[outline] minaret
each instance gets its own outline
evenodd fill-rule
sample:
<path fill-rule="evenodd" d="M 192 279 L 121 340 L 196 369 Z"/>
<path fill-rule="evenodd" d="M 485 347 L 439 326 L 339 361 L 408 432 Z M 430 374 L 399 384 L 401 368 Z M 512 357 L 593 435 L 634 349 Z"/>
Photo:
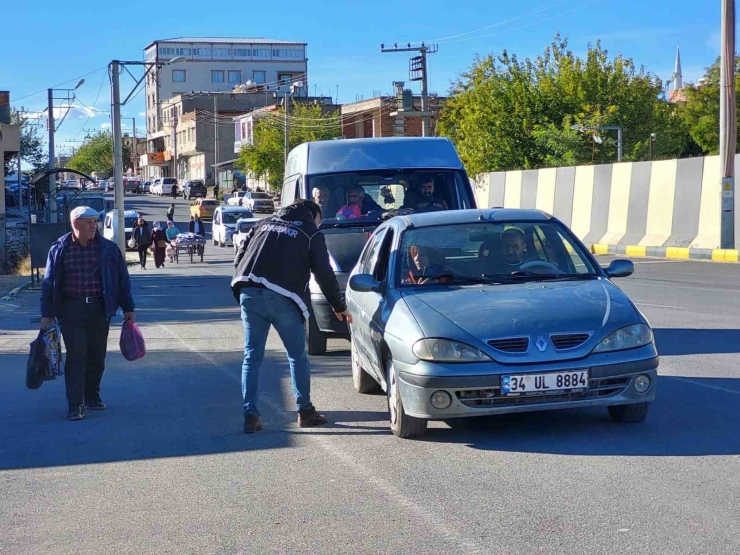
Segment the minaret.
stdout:
<path fill-rule="evenodd" d="M 673 88 L 675 92 L 683 88 L 681 67 L 680 50 L 679 46 L 677 44 L 674 73 L 673 76 Z"/>

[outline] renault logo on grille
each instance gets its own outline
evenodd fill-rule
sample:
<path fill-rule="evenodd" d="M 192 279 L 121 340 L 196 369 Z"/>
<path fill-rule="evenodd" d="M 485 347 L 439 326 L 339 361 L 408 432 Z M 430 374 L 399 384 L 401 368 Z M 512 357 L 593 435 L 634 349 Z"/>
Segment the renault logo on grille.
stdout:
<path fill-rule="evenodd" d="M 540 352 L 544 352 L 547 348 L 547 341 L 541 336 L 539 336 L 536 341 L 535 345 Z"/>

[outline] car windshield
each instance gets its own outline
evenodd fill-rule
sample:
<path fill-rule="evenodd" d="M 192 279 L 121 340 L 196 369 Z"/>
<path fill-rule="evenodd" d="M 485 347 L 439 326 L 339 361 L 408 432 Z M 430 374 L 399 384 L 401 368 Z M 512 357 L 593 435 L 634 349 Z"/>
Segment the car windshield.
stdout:
<path fill-rule="evenodd" d="M 208 206 L 210 207 L 219 205 L 217 201 L 209 200 L 205 200 L 202 202 L 202 206 Z"/>
<path fill-rule="evenodd" d="M 239 224 L 239 232 L 242 233 L 246 233 L 254 226 L 254 222 L 243 222 Z"/>
<path fill-rule="evenodd" d="M 222 214 L 222 220 L 224 224 L 235 224 L 239 219 L 244 218 L 252 217 L 251 212 L 247 211 L 224 211 Z"/>
<path fill-rule="evenodd" d="M 558 222 L 533 222 L 523 221 L 499 223 L 486 222 L 426 227 L 406 230 L 402 238 L 398 284 L 416 285 L 449 283 L 507 283 L 534 280 L 590 279 L 598 275 L 584 250 L 567 228 Z"/>
<path fill-rule="evenodd" d="M 251 193 L 251 198 L 254 199 L 271 199 L 271 198 L 268 194 L 259 192 L 253 192 L 255 193 Z"/>
<path fill-rule="evenodd" d="M 311 176 L 308 180 L 308 189 L 313 199 L 322 206 L 323 222 L 328 224 L 350 220 L 359 220 L 359 222 L 379 222 L 384 211 L 401 209 L 408 209 L 417 213 L 453 209 L 472 208 L 471 201 L 467 197 L 467 187 L 464 183 L 465 176 L 462 172 L 453 170 L 440 170 L 400 169 L 363 171 Z"/>
<path fill-rule="evenodd" d="M 199 187 L 203 186 L 203 182 L 201 181 L 191 181 L 189 185 L 191 186 L 189 187 Z"/>
<path fill-rule="evenodd" d="M 174 178 L 164 178 L 162 182 L 164 184 L 176 184 L 177 182 L 178 181 Z"/>

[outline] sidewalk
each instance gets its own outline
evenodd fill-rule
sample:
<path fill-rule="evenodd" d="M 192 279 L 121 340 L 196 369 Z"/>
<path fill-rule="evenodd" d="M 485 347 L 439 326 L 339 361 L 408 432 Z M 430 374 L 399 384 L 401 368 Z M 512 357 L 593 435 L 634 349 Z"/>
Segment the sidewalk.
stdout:
<path fill-rule="evenodd" d="M 12 290 L 16 287 L 20 286 L 30 281 L 30 276 L 8 276 L 4 275 L 0 277 L 0 298 L 6 295 Z"/>

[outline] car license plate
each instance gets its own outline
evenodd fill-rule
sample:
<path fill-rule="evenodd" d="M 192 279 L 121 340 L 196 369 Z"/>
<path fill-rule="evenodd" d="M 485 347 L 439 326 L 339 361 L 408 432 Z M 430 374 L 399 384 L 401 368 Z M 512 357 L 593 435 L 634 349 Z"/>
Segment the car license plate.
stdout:
<path fill-rule="evenodd" d="M 506 396 L 534 396 L 554 394 L 560 394 L 566 392 L 578 392 L 587 390 L 589 385 L 589 372 L 587 369 L 562 372 L 536 374 L 504 375 L 501 379 L 501 395 Z"/>

